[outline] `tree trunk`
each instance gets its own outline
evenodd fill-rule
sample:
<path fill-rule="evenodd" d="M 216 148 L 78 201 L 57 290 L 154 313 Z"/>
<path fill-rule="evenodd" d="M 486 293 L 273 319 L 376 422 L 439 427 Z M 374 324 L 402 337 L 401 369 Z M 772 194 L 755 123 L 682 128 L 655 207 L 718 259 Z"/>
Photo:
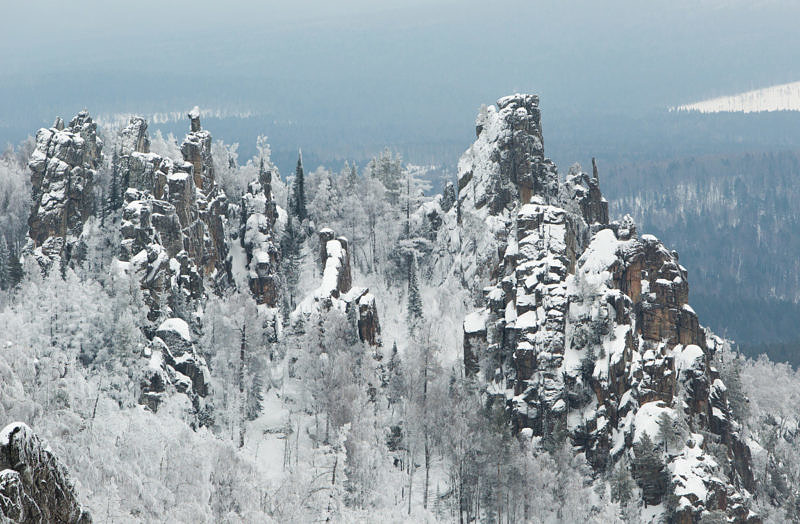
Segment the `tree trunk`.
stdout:
<path fill-rule="evenodd" d="M 428 505 L 429 480 L 430 466 L 430 449 L 429 440 L 426 434 L 424 447 L 425 463 L 425 478 L 424 485 L 423 504 L 423 508 L 427 509 Z"/>
<path fill-rule="evenodd" d="M 245 429 L 245 400 L 244 385 L 246 336 L 246 324 L 242 324 L 241 333 L 241 339 L 239 361 L 239 376 L 238 376 L 240 412 L 239 425 L 239 448 L 244 447 Z"/>
<path fill-rule="evenodd" d="M 407 453 L 408 461 L 409 484 L 408 487 L 408 515 L 410 515 L 411 511 L 412 494 L 413 482 L 413 473 L 414 467 L 413 460 L 413 456 L 411 452 L 411 447 L 410 445 Z"/>

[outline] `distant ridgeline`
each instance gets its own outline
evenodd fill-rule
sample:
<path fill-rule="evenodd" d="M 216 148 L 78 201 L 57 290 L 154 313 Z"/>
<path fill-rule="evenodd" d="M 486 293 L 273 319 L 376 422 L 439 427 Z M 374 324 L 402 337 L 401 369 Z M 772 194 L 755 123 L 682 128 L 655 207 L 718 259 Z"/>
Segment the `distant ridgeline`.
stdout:
<path fill-rule="evenodd" d="M 705 512 L 723 512 L 734 522 L 761 522 L 748 508 L 754 482 L 749 448 L 743 441 L 719 374 L 710 362 L 723 341 L 702 327 L 689 303 L 687 273 L 676 254 L 651 235 L 640 235 L 631 216 L 609 222 L 608 204 L 600 192 L 597 165 L 589 175 L 574 165 L 562 182 L 553 163 L 545 157 L 537 96 L 514 94 L 481 111 L 476 122 L 477 139 L 459 161 L 457 206 L 442 218 L 438 241 L 449 246 L 446 266 L 453 267 L 453 277 L 469 288 L 482 306 L 464 320 L 464 364 L 466 373 L 479 379 L 489 396 L 506 407 L 518 436 L 545 444 L 570 439 L 597 470 L 607 470 L 621 461 L 632 464 L 646 504 L 669 507 L 674 522 L 697 522 Z M 658 467 L 646 474 L 640 461 L 654 452 Z M 660 437 L 668 428 L 680 428 L 680 436 L 669 442 Z"/>

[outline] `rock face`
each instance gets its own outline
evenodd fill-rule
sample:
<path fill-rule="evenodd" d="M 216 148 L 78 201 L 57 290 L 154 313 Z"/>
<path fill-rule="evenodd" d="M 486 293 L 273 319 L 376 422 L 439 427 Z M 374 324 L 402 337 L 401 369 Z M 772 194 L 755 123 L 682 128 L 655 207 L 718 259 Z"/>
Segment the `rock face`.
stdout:
<path fill-rule="evenodd" d="M 279 291 L 278 268 L 280 260 L 280 250 L 274 232 L 278 211 L 271 189 L 272 171 L 264 168 L 262 163 L 259 174 L 259 179 L 250 183 L 241 203 L 241 222 L 239 235 L 241 246 L 245 251 L 248 276 L 248 286 L 258 304 L 264 304 L 271 308 L 277 307 L 279 299 Z"/>
<path fill-rule="evenodd" d="M 202 424 L 205 411 L 203 400 L 208 391 L 208 370 L 205 362 L 194 349 L 187 320 L 191 322 L 209 286 L 216 291 L 227 287 L 231 280 L 225 232 L 225 223 L 228 206 L 225 194 L 215 183 L 210 134 L 200 128 L 199 115 L 193 111 L 190 115 L 192 129 L 181 147 L 184 159 L 173 160 L 150 152 L 146 120 L 134 116 L 120 134 L 119 169 L 125 190 L 121 230 L 122 238 L 117 269 L 137 275 L 149 309 L 149 320 L 159 327 L 148 333 L 152 340 L 145 352 L 149 362 L 139 402 L 156 411 L 167 393 L 174 390 L 187 395 L 191 400 L 198 423 Z"/>
<path fill-rule="evenodd" d="M 161 323 L 157 329 L 154 337 L 145 350 L 145 356 L 149 358 L 149 364 L 142 381 L 142 391 L 139 402 L 152 410 L 156 411 L 166 395 L 174 391 L 185 394 L 190 398 L 194 410 L 202 425 L 205 405 L 203 399 L 208 393 L 210 375 L 205 360 L 195 349 L 188 324 L 180 318 L 170 318 Z"/>
<path fill-rule="evenodd" d="M 374 346 L 381 346 L 380 327 L 375 298 L 366 287 L 353 287 L 347 238 L 335 236 L 335 232 L 327 227 L 319 231 L 320 257 L 323 267 L 322 282 L 318 289 L 300 303 L 292 314 L 293 324 L 301 318 L 308 319 L 315 313 L 325 312 L 335 307 L 355 320 L 355 328 L 358 332 L 360 340 Z"/>
<path fill-rule="evenodd" d="M 183 161 L 165 158 L 150 152 L 145 120 L 134 116 L 120 135 L 119 165 L 123 185 L 127 186 L 124 199 L 120 260 L 124 269 L 129 269 L 138 274 L 150 309 L 151 320 L 179 315 L 185 317 L 190 314 L 191 304 L 204 295 L 206 281 L 217 287 L 225 287 L 230 280 L 224 229 L 227 201 L 224 193 L 215 183 L 210 147 L 210 134 L 206 131 L 193 131 L 188 135 L 183 147 L 186 157 Z"/>
<path fill-rule="evenodd" d="M 29 524 L 48 522 L 56 522 L 89 524 L 92 520 L 90 514 L 79 505 L 75 490 L 65 468 L 52 452 L 27 425 L 20 423 L 11 423 L 0 432 L 0 520 Z"/>
<path fill-rule="evenodd" d="M 26 250 L 33 253 L 45 268 L 56 260 L 70 261 L 74 253 L 85 223 L 94 212 L 93 185 L 97 170 L 102 162 L 102 141 L 97 137 L 96 126 L 86 111 L 81 111 L 66 127 L 60 117 L 50 129 L 40 129 L 36 136 L 36 146 L 29 163 L 33 193 L 33 205 L 29 221 L 29 240 Z"/>
<path fill-rule="evenodd" d="M 739 435 L 725 396 L 725 388 L 710 360 L 721 341 L 701 328 L 689 302 L 687 273 L 676 256 L 651 235 L 638 236 L 631 217 L 609 224 L 607 203 L 600 193 L 596 163 L 591 177 L 575 166 L 559 186 L 555 166 L 543 156 L 537 97 L 518 95 L 504 98 L 478 117 L 478 138 L 459 163 L 459 204 L 461 239 L 462 281 L 469 285 L 483 277 L 483 308 L 469 315 L 464 321 L 464 356 L 466 372 L 484 380 L 492 396 L 507 406 L 516 430 L 547 439 L 565 433 L 596 469 L 605 469 L 628 453 L 644 432 L 658 443 L 658 418 L 663 414 L 688 421 L 679 454 L 666 457 L 682 517 L 696 522 L 705 510 L 724 510 L 737 522 L 758 521 L 745 507 L 753 482 L 749 452 Z M 722 446 L 725 463 L 707 453 L 710 446 Z M 464 253 L 465 238 L 468 248 L 480 251 L 475 259 Z M 483 272 L 475 261 L 494 262 Z M 463 231 L 478 224 L 479 233 Z"/>
<path fill-rule="evenodd" d="M 491 272 L 498 266 L 503 253 L 496 248 L 505 241 L 518 202 L 529 202 L 534 193 L 544 205 L 557 201 L 559 188 L 556 167 L 544 154 L 538 97 L 534 95 L 518 95 L 501 98 L 496 105 L 481 110 L 476 122 L 477 139 L 458 162 L 458 223 L 461 227 L 460 254 L 458 261 L 463 283 L 477 291 L 485 280 L 494 276 Z"/>

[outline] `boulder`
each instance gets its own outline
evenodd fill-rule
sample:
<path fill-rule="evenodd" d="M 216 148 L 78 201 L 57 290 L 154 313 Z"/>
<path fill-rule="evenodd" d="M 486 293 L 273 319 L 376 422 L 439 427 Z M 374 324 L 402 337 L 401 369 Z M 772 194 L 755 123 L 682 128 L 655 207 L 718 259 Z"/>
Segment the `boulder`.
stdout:
<path fill-rule="evenodd" d="M 36 524 L 44 522 L 51 522 L 87 524 L 92 522 L 91 516 L 79 503 L 75 489 L 64 466 L 45 443 L 24 423 L 16 422 L 5 427 L 0 433 L 0 517 L 4 520 L 26 524 Z"/>
<path fill-rule="evenodd" d="M 381 346 L 380 326 L 375 298 L 366 287 L 353 287 L 347 238 L 335 236 L 335 232 L 328 228 L 323 228 L 318 233 L 320 247 L 319 251 L 323 270 L 322 282 L 316 290 L 302 301 L 291 315 L 292 324 L 296 324 L 301 320 L 307 320 L 315 314 L 323 313 L 333 308 L 337 309 L 355 318 L 353 329 L 357 332 L 360 340 L 374 346 Z"/>

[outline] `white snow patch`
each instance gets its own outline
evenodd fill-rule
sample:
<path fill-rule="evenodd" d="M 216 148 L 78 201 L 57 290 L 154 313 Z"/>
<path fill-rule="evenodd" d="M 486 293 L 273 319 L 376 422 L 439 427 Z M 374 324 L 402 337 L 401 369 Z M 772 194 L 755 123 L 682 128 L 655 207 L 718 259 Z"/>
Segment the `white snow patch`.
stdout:
<path fill-rule="evenodd" d="M 161 323 L 157 331 L 169 331 L 177 333 L 186 341 L 191 342 L 191 337 L 188 324 L 182 319 L 178 318 L 170 318 Z"/>
<path fill-rule="evenodd" d="M 678 373 L 682 371 L 696 367 L 699 360 L 701 363 L 704 358 L 704 353 L 700 347 L 692 344 L 684 347 L 679 345 L 675 347 L 673 353 L 675 361 L 675 368 Z"/>
<path fill-rule="evenodd" d="M 676 417 L 675 411 L 671 408 L 661 401 L 655 401 L 644 404 L 640 407 L 636 413 L 634 421 L 635 434 L 634 435 L 634 443 L 639 443 L 645 432 L 653 442 L 659 441 L 659 429 L 658 422 L 661 415 L 665 413 L 674 421 Z"/>
<path fill-rule="evenodd" d="M 486 323 L 487 311 L 484 309 L 469 314 L 465 317 L 463 325 L 464 327 L 464 332 L 469 334 L 478 333 L 486 330 Z"/>
<path fill-rule="evenodd" d="M 670 111 L 691 112 L 698 112 L 704 114 L 726 112 L 748 113 L 782 111 L 800 111 L 800 82 L 792 82 L 749 91 L 733 95 L 713 98 L 694 103 L 673 107 Z"/>

